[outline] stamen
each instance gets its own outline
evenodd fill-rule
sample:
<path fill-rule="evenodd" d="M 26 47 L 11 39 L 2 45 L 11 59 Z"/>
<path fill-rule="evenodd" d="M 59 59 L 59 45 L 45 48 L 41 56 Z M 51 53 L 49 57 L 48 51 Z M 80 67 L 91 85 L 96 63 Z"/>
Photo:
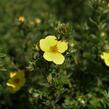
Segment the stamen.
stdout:
<path fill-rule="evenodd" d="M 20 80 L 18 79 L 20 78 L 15 78 L 14 81 L 14 83 L 18 84 Z"/>
<path fill-rule="evenodd" d="M 58 52 L 57 45 L 50 47 L 50 51 L 53 52 Z"/>

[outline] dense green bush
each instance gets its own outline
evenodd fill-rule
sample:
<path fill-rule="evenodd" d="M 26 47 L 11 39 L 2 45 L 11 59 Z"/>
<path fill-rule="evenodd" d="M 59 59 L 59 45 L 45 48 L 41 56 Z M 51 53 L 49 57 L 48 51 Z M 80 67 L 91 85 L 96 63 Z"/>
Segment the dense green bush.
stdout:
<path fill-rule="evenodd" d="M 0 2 L 0 65 L 0 109 L 58 109 L 109 109 L 109 68 L 104 58 L 104 62 L 100 55 L 104 52 L 109 52 L 109 39 L 108 35 L 109 31 L 108 21 L 109 17 L 109 5 L 107 1 L 99 0 L 50 0 L 52 1 L 44 0 L 15 0 L 4 0 Z M 67 51 L 63 53 L 65 60 L 63 64 L 59 65 L 52 62 L 49 62 L 43 58 L 43 53 L 40 47 L 40 40 L 48 36 L 49 35 L 57 36 L 56 39 L 65 41 L 68 43 L 68 47 Z M 25 73 L 25 84 L 18 90 L 13 93 L 8 88 L 7 83 L 10 79 L 11 72 L 21 72 Z M 108 56 L 107 61 L 109 61 Z"/>

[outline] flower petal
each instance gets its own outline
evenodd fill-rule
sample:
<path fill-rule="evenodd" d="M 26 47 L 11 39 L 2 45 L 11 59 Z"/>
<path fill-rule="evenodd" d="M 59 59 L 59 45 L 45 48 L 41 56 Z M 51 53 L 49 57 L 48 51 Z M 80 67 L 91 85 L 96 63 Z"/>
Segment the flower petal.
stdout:
<path fill-rule="evenodd" d="M 12 77 L 16 76 L 16 72 L 11 72 L 10 74 L 10 78 L 14 78 Z"/>
<path fill-rule="evenodd" d="M 44 39 L 42 39 L 41 38 L 40 43 L 39 45 L 42 51 L 49 51 L 50 49 L 50 47 L 55 46 L 57 43 L 56 37 L 54 36 L 48 36 Z"/>
<path fill-rule="evenodd" d="M 103 59 L 109 58 L 109 53 L 105 52 L 103 52 L 101 56 L 102 60 Z"/>
<path fill-rule="evenodd" d="M 6 83 L 7 86 L 14 88 L 16 87 L 14 84 Z"/>
<path fill-rule="evenodd" d="M 49 35 L 44 39 L 50 39 L 53 40 L 51 39 L 55 40 L 58 39 L 55 37 L 57 36 Z"/>
<path fill-rule="evenodd" d="M 109 67 L 109 58 L 108 60 L 104 60 L 105 64 Z"/>
<path fill-rule="evenodd" d="M 58 51 L 58 52 L 63 53 L 68 49 L 68 43 L 63 41 L 58 41 L 57 45 Z"/>
<path fill-rule="evenodd" d="M 63 55 L 60 53 L 55 53 L 49 52 L 45 52 L 43 56 L 45 60 L 50 61 L 52 61 L 56 64 L 62 64 L 63 63 L 65 59 Z"/>
<path fill-rule="evenodd" d="M 43 55 L 44 59 L 48 61 L 53 61 L 54 55 L 52 52 L 45 52 Z"/>
<path fill-rule="evenodd" d="M 56 64 L 63 64 L 64 60 L 65 60 L 64 56 L 60 53 L 56 53 L 53 58 L 53 62 Z"/>
<path fill-rule="evenodd" d="M 19 78 L 24 78 L 25 77 L 25 73 L 21 71 L 17 72 L 17 75 L 15 75 Z"/>
<path fill-rule="evenodd" d="M 105 52 L 103 52 L 103 55 L 102 53 L 101 57 L 104 61 L 107 66 L 109 66 L 109 53 Z"/>

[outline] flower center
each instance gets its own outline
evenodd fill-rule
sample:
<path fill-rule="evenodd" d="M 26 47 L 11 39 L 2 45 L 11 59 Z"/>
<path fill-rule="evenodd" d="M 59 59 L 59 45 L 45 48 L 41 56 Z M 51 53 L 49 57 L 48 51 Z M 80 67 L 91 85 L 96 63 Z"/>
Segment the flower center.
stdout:
<path fill-rule="evenodd" d="M 57 45 L 50 47 L 50 51 L 53 52 L 58 52 L 57 46 L 55 46 Z"/>
<path fill-rule="evenodd" d="M 20 80 L 18 79 L 20 78 L 15 78 L 14 81 L 15 84 L 18 84 Z"/>

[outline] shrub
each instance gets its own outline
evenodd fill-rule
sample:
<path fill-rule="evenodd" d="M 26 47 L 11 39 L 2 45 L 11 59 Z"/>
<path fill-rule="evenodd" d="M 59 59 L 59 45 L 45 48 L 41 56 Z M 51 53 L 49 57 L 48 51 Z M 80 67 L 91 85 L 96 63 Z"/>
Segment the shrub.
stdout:
<path fill-rule="evenodd" d="M 11 1 L 5 0 L 0 2 L 1 17 L 0 28 L 0 92 L 0 108 L 3 109 L 11 108 L 16 109 L 56 109 L 109 109 L 109 90 L 108 86 L 109 80 L 109 70 L 108 66 L 109 58 L 109 49 L 108 45 L 109 41 L 108 35 L 109 31 L 108 20 L 109 9 L 108 2 L 101 0 L 75 0 L 77 1 L 72 0 L 66 1 L 68 0 L 52 0 L 48 2 L 48 0 L 28 0 Z M 54 47 L 52 57 L 51 55 L 46 58 L 44 57 L 44 53 L 52 51 L 47 50 L 43 50 L 40 45 L 41 40 L 45 41 L 43 40 L 50 35 L 54 36 L 47 41 L 46 45 L 45 43 L 46 48 L 54 43 L 56 43 Z M 54 55 L 54 51 L 56 52 L 64 48 L 65 48 L 64 52 L 59 53 L 64 57 L 64 61 L 59 64 L 55 63 L 53 57 L 54 59 L 58 55 Z M 57 47 L 59 41 L 64 42 L 60 44 L 61 48 Z M 66 42 L 69 48 L 63 47 Z M 12 90 L 15 89 L 16 89 L 13 94 Z M 11 88 L 10 92 L 9 86 Z M 53 38 L 55 35 L 55 39 Z M 22 72 L 23 76 L 21 74 Z"/>

